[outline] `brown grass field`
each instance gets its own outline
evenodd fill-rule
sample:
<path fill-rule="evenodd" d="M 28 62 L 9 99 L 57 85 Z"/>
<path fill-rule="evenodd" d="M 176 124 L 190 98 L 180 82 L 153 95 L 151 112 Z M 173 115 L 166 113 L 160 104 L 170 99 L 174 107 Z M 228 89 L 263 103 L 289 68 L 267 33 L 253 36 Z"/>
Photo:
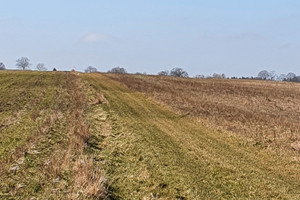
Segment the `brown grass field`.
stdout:
<path fill-rule="evenodd" d="M 90 73 L 62 72 L 0 71 L 0 199 L 67 199 L 150 200 L 154 199 L 169 200 L 219 199 L 300 199 L 300 157 L 297 144 L 299 139 L 299 89 L 297 84 L 256 81 L 197 79 L 185 79 L 168 77 Z"/>
<path fill-rule="evenodd" d="M 236 133 L 253 142 L 264 147 L 275 147 L 287 150 L 295 150 L 300 151 L 300 84 L 294 83 L 248 80 L 232 80 L 210 79 L 189 79 L 158 76 L 117 75 L 116 75 L 110 73 L 108 77 L 121 82 L 131 89 L 137 91 L 142 92 L 163 104 L 184 115 L 189 115 L 200 123 L 217 130 L 219 129 Z"/>

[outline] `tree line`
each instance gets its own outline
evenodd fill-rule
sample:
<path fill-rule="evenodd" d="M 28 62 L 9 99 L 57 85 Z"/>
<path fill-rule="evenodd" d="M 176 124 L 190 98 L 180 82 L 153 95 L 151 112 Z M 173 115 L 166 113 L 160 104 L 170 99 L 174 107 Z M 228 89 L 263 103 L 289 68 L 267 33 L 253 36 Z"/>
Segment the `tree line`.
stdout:
<path fill-rule="evenodd" d="M 30 59 L 26 57 L 22 57 L 16 60 L 16 65 L 18 69 L 23 70 L 29 70 L 31 65 L 33 64 L 30 63 Z M 47 71 L 47 69 L 43 63 L 38 63 L 36 66 L 36 70 L 41 71 Z M 2 62 L 0 62 L 0 70 L 6 70 L 6 67 L 4 63 Z M 53 70 L 54 71 L 56 71 L 55 67 Z"/>
<path fill-rule="evenodd" d="M 291 72 L 287 74 L 281 74 L 277 75 L 275 71 L 270 71 L 264 70 L 259 72 L 257 78 L 262 80 L 266 80 L 281 81 L 298 82 L 300 82 L 300 76 L 297 76 L 295 73 Z"/>
<path fill-rule="evenodd" d="M 264 80 L 279 81 L 300 82 L 300 76 L 298 76 L 294 73 L 292 72 L 285 74 L 279 74 L 279 75 L 274 71 L 261 70 L 256 77 L 228 77 L 223 73 L 214 73 L 213 75 L 209 76 L 201 75 L 197 75 L 191 78 L 204 78 L 225 79 L 247 79 Z M 178 67 L 176 67 L 169 70 L 164 70 L 157 73 L 157 75 L 162 76 L 169 76 L 186 78 L 190 78 L 190 77 L 187 71 L 182 68 Z M 18 69 L 23 70 L 29 70 L 31 65 L 30 60 L 26 57 L 22 57 L 16 60 L 16 65 Z M 119 67 L 115 67 L 107 71 L 108 73 L 127 74 L 127 70 L 125 68 Z M 86 73 L 93 73 L 98 72 L 97 68 L 92 66 L 88 66 L 84 71 Z M 47 69 L 43 63 L 38 63 L 36 66 L 36 70 L 41 71 L 47 71 Z M 0 70 L 6 70 L 6 65 L 2 62 L 0 62 Z M 142 75 L 146 75 L 146 73 L 140 73 L 138 72 L 134 74 Z M 56 71 L 56 68 L 53 68 L 53 71 Z"/>

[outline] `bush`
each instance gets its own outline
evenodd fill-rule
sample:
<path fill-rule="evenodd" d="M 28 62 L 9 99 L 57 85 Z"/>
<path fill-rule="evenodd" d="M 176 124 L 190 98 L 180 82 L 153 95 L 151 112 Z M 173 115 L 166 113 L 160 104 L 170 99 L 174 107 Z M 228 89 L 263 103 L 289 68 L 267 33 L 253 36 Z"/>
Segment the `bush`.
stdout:
<path fill-rule="evenodd" d="M 117 67 L 113 68 L 107 72 L 110 73 L 115 73 L 122 74 L 126 74 L 127 72 L 125 68 Z"/>
<path fill-rule="evenodd" d="M 0 63 L 0 70 L 5 70 L 6 69 L 4 64 L 1 62 Z"/>
<path fill-rule="evenodd" d="M 167 70 L 163 71 L 161 71 L 157 74 L 160 76 L 168 76 L 169 75 L 169 71 Z"/>
<path fill-rule="evenodd" d="M 181 68 L 173 68 L 170 73 L 170 76 L 181 77 L 185 77 L 185 78 L 189 77 L 187 72 Z"/>
<path fill-rule="evenodd" d="M 96 68 L 91 66 L 90 66 L 85 69 L 85 73 L 91 73 L 98 72 Z"/>

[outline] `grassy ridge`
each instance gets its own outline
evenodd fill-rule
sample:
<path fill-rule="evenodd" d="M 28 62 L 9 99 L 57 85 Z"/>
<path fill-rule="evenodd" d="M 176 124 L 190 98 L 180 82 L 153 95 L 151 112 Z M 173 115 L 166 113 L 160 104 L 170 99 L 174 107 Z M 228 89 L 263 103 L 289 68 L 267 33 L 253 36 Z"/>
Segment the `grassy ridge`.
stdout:
<path fill-rule="evenodd" d="M 87 74 L 56 72 L 0 72 L 0 94 L 0 101 L 0 199 L 156 199 L 300 199 L 300 163 L 283 152 L 279 155 L 227 132 L 220 130 L 213 131 L 187 116 L 176 113 L 167 106 L 163 106 L 145 95 L 129 88 L 122 83 L 115 80 L 120 78 L 99 74 Z M 176 83 L 175 88 L 186 84 L 180 79 L 173 79 Z M 149 94 L 152 95 L 150 84 L 146 81 Z M 153 81 L 154 88 L 161 90 Z M 130 81 L 131 76 L 122 76 Z M 167 88 L 165 94 L 170 95 Z M 146 87 L 138 82 L 142 88 Z M 167 86 L 168 80 L 164 80 Z"/>
<path fill-rule="evenodd" d="M 266 81 L 240 80 L 202 79 L 187 79 L 159 76 L 150 76 L 118 75 L 110 74 L 109 77 L 121 82 L 128 86 L 131 90 L 142 92 L 163 104 L 182 114 L 188 115 L 197 121 L 217 130 L 229 131 L 244 136 L 247 140 L 251 140 L 255 144 L 264 147 L 273 147 L 286 151 L 293 151 L 292 146 L 300 141 L 300 126 L 299 122 L 300 118 L 300 88 L 298 83 L 290 83 Z"/>
<path fill-rule="evenodd" d="M 103 166 L 110 181 L 111 189 L 119 199 L 149 199 L 153 198 L 168 199 L 269 199 L 300 199 L 299 168 L 299 163 L 281 157 L 261 148 L 252 145 L 227 133 L 211 131 L 188 119 L 176 114 L 152 101 L 142 94 L 132 91 L 122 84 L 114 81 L 107 77 L 99 74 L 92 74 L 84 77 L 95 90 L 102 91 L 110 104 L 103 105 L 103 109 L 110 114 L 110 131 L 103 144 L 103 149 L 100 157 L 104 160 Z"/>

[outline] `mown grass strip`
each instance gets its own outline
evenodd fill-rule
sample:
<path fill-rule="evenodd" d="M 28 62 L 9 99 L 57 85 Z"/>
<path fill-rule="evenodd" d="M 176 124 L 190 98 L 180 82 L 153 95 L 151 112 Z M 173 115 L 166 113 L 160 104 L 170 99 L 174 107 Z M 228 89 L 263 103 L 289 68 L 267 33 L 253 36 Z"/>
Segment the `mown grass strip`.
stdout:
<path fill-rule="evenodd" d="M 291 160 L 283 158 L 267 150 L 253 146 L 245 141 L 225 132 L 211 131 L 188 119 L 176 114 L 152 101 L 140 93 L 131 91 L 123 85 L 99 74 L 86 75 L 85 80 L 89 82 L 95 89 L 103 92 L 109 103 L 102 106 L 105 111 L 109 113 L 112 126 L 111 134 L 105 139 L 105 147 L 102 152 L 102 159 L 105 160 L 104 166 L 111 185 L 111 189 L 119 199 L 149 199 L 153 198 L 170 199 L 281 199 L 296 199 L 300 198 L 299 169 L 299 164 L 291 162 Z"/>

